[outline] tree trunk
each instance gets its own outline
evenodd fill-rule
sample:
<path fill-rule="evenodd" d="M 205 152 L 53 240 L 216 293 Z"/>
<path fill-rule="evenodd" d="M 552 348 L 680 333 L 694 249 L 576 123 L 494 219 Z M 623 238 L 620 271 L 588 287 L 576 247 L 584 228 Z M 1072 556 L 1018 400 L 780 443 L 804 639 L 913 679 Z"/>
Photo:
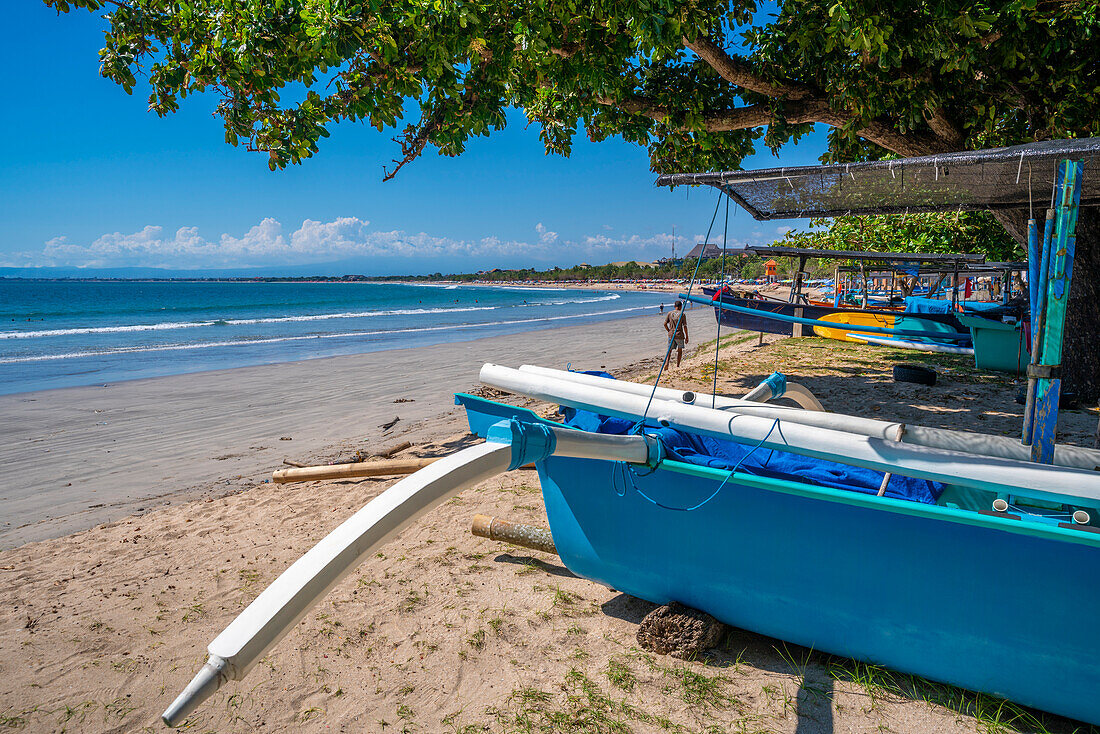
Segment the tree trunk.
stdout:
<path fill-rule="evenodd" d="M 1071 285 L 1066 318 L 1063 354 L 1063 390 L 1074 391 L 1082 403 L 1092 405 L 1100 398 L 1100 208 L 1080 208 L 1076 230 L 1076 243 Z"/>
<path fill-rule="evenodd" d="M 1093 405 L 1100 396 L 1100 208 L 1080 208 L 1076 229 L 1076 243 L 1069 300 L 1067 306 L 1062 365 L 1063 391 L 1073 391 L 1082 403 Z M 1026 243 L 1026 210 L 998 211 L 996 216 L 1010 234 L 1019 241 Z M 1043 212 L 1036 210 L 1041 233 Z"/>

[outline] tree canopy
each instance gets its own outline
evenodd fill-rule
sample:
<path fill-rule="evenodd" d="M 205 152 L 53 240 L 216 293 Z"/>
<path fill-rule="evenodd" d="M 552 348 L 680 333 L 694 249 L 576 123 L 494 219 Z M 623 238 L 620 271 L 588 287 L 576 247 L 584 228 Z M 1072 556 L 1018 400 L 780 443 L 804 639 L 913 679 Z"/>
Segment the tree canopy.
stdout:
<path fill-rule="evenodd" d="M 597 141 L 615 135 L 648 148 L 654 171 L 734 169 L 760 142 L 775 149 L 820 123 L 830 127 L 828 154 L 832 161 L 932 153 L 1046 139 L 1100 134 L 1099 0 L 960 0 L 883 3 L 870 0 L 784 0 L 772 13 L 748 0 L 266 0 L 43 0 L 60 11 L 81 8 L 104 13 L 110 22 L 100 60 L 102 74 L 132 92 L 141 76 L 150 84 L 149 108 L 162 115 L 174 112 L 190 94 L 216 93 L 228 143 L 267 152 L 272 169 L 310 157 L 335 123 L 351 120 L 394 131 L 399 153 L 387 177 L 431 147 L 458 156 L 469 139 L 505 126 L 507 109 L 520 108 L 539 125 L 547 151 L 567 155 L 578 131 Z"/>
<path fill-rule="evenodd" d="M 1005 230 L 989 211 L 867 216 L 842 216 L 827 220 L 813 219 L 809 231 L 790 230 L 778 244 L 806 248 L 884 252 L 960 253 L 984 253 L 990 261 L 1026 261 L 1026 252 Z"/>

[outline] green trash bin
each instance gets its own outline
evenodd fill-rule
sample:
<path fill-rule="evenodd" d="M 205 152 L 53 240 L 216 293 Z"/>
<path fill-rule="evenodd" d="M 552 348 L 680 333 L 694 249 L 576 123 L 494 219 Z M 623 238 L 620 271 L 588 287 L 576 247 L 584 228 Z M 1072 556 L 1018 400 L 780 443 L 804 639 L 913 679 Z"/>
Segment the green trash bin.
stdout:
<path fill-rule="evenodd" d="M 981 317 L 959 314 L 958 319 L 971 332 L 976 368 L 1017 373 L 1025 373 L 1030 357 L 1020 323 L 1013 324 Z"/>

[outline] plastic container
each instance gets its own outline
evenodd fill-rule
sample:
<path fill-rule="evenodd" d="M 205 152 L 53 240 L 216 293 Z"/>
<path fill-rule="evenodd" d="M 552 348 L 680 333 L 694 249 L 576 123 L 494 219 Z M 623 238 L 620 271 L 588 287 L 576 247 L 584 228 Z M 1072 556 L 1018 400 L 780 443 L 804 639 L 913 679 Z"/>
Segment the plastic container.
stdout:
<path fill-rule="evenodd" d="M 957 319 L 971 331 L 976 368 L 1016 373 L 1024 373 L 1030 358 L 1019 324 L 1009 324 L 985 318 L 960 314 Z"/>

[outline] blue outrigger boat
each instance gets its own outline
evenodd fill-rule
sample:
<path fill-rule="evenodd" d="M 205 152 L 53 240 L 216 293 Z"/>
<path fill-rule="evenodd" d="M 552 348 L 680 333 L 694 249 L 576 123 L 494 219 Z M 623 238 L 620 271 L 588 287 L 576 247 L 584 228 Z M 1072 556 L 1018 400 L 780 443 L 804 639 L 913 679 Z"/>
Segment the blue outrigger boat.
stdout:
<path fill-rule="evenodd" d="M 575 372 L 485 365 L 480 380 L 493 388 L 562 405 L 566 423 L 550 422 L 523 408 L 459 394 L 473 431 L 485 439 L 400 480 L 339 526 L 281 575 L 209 645 L 207 662 L 164 714 L 165 723 L 176 724 L 219 687 L 242 677 L 340 580 L 414 519 L 466 488 L 533 461 L 538 471 L 554 543 L 565 565 L 577 574 L 655 603 L 679 601 L 733 625 L 833 654 L 865 660 L 1100 725 L 1100 635 L 1100 589 L 1092 582 L 1100 573 L 1100 451 L 1055 444 L 1045 422 L 1057 408 L 1058 386 L 1039 376 L 1028 442 L 822 412 L 802 389 L 801 409 L 765 404 L 788 389 L 777 373 L 743 399 L 704 395 Z M 1064 298 L 1072 260 L 1072 227 L 1062 215 L 1072 199 L 1060 206 L 1054 240 L 1061 249 L 1050 298 Z M 1058 185 L 1081 179 L 1068 166 Z M 963 165 L 952 162 L 953 180 Z"/>

